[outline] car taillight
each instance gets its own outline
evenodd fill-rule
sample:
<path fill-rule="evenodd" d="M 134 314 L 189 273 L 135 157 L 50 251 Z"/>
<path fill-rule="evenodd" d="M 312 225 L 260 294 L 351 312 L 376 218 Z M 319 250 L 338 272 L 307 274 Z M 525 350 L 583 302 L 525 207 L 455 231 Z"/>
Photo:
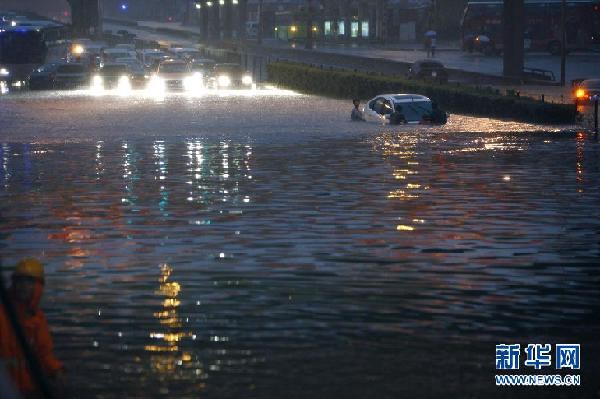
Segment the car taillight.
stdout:
<path fill-rule="evenodd" d="M 579 98 L 583 98 L 586 97 L 587 94 L 585 90 L 581 88 L 578 88 L 575 93 L 575 97 L 579 99 Z"/>

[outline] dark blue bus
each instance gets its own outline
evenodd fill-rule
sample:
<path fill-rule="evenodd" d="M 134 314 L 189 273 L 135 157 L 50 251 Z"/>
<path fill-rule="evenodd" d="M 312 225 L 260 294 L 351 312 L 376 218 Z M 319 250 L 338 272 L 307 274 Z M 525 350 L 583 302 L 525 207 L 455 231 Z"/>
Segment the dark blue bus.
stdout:
<path fill-rule="evenodd" d="M 13 82 L 24 81 L 28 75 L 32 70 L 45 63 L 49 48 L 55 45 L 66 37 L 66 30 L 64 26 L 51 23 L 46 26 L 33 25 L 29 26 L 15 26 L 0 28 L 0 66 L 5 72 L 2 79 L 10 83 Z"/>

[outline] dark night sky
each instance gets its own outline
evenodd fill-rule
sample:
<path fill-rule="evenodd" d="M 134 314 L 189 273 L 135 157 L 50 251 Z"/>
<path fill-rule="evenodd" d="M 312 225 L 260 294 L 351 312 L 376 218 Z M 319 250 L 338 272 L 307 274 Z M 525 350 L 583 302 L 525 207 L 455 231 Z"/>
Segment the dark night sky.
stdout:
<path fill-rule="evenodd" d="M 41 15 L 50 16 L 60 15 L 65 11 L 70 11 L 70 8 L 66 0 L 0 0 L 0 9 L 6 10 L 25 11 L 35 12 Z"/>

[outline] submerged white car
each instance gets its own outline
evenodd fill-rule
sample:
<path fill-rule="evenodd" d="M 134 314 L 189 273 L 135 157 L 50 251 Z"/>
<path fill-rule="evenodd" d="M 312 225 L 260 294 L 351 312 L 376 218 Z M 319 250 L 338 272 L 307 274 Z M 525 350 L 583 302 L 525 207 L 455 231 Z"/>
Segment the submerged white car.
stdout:
<path fill-rule="evenodd" d="M 363 115 L 366 120 L 386 123 L 394 125 L 403 124 L 445 124 L 447 121 L 447 114 L 441 110 L 427 97 L 416 94 L 384 94 L 369 100 L 363 110 Z"/>

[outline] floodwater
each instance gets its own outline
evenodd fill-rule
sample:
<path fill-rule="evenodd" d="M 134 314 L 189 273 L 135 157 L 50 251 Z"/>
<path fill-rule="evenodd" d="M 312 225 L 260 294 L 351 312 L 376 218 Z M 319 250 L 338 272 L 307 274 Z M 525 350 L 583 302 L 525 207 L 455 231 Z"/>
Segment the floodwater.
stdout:
<path fill-rule="evenodd" d="M 272 90 L 258 93 L 228 93 L 189 97 L 100 96 L 87 93 L 25 93 L 0 97 L 0 248 L 5 268 L 25 256 L 38 256 L 46 263 L 47 281 L 43 305 L 53 330 L 57 354 L 66 363 L 70 388 L 76 398 L 432 398 L 535 397 L 593 398 L 599 396 L 600 259 L 600 146 L 588 134 L 565 127 L 537 126 L 453 115 L 445 127 L 391 127 L 348 122 L 351 103 Z M 582 345 L 582 387 L 497 388 L 494 384 L 496 343 L 578 343 Z M 566 374 L 551 367 L 540 371 L 522 366 L 521 374 Z"/>

